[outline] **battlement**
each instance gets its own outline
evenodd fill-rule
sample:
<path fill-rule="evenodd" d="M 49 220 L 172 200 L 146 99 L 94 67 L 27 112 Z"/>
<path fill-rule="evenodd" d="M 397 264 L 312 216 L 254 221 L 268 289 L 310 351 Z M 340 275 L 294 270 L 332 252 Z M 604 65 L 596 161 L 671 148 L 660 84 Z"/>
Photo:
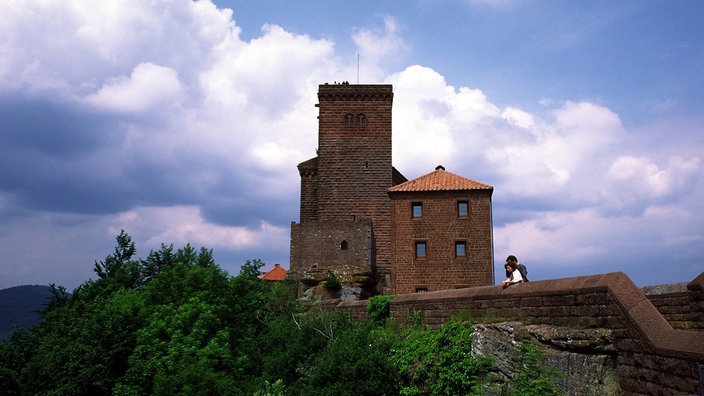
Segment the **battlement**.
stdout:
<path fill-rule="evenodd" d="M 343 82 L 344 83 L 323 84 L 319 85 L 318 97 L 320 101 L 327 101 L 372 100 L 393 100 L 393 86 L 386 84 L 351 84 Z"/>

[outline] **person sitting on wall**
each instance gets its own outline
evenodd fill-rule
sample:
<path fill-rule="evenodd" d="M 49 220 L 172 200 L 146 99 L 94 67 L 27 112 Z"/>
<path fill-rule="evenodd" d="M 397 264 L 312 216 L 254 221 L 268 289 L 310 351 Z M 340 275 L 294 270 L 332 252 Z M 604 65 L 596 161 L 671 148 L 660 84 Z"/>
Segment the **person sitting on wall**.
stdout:
<path fill-rule="evenodd" d="M 521 275 L 524 282 L 529 282 L 529 281 L 527 277 L 527 270 L 526 266 L 522 264 L 518 261 L 517 257 L 513 255 L 509 255 L 506 260 L 506 264 L 510 263 L 514 263 L 518 270 L 519 270 Z M 512 264 L 512 268 L 514 265 Z"/>
<path fill-rule="evenodd" d="M 507 262 L 505 265 L 506 272 L 510 274 L 507 279 L 501 282 L 502 286 L 505 288 L 511 285 L 524 282 L 518 267 L 517 263 L 511 262 Z"/>

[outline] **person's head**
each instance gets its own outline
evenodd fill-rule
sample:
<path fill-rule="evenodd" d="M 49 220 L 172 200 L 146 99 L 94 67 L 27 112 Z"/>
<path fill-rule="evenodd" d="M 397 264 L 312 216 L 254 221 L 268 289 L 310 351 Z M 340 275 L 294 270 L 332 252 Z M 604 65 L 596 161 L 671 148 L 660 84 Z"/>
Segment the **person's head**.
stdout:
<path fill-rule="evenodd" d="M 518 261 L 517 257 L 513 255 L 509 255 L 506 260 L 507 265 L 508 264 L 513 263 L 518 263 Z"/>
<path fill-rule="evenodd" d="M 506 263 L 504 267 L 505 269 L 506 275 L 507 277 L 511 275 L 513 273 L 514 269 L 511 265 L 510 263 Z"/>

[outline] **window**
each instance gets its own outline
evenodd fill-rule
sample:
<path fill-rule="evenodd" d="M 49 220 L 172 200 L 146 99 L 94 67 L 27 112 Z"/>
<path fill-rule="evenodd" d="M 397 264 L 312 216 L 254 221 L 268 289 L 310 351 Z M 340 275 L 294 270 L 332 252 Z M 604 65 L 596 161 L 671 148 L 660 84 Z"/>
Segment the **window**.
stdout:
<path fill-rule="evenodd" d="M 425 293 L 429 290 L 427 288 L 423 287 L 419 287 L 417 288 L 416 289 L 416 293 Z"/>
<path fill-rule="evenodd" d="M 422 203 L 420 202 L 413 202 L 412 205 L 412 217 L 416 218 L 418 217 L 422 217 Z"/>
<path fill-rule="evenodd" d="M 464 257 L 466 254 L 466 242 L 464 241 L 459 241 L 455 242 L 455 256 L 458 257 Z"/>
<path fill-rule="evenodd" d="M 459 201 L 457 207 L 457 212 L 459 217 L 467 217 L 468 215 L 468 202 L 466 201 Z"/>
<path fill-rule="evenodd" d="M 427 252 L 426 251 L 426 242 L 416 242 L 415 247 L 415 253 L 417 258 L 427 257 L 426 256 Z"/>
<path fill-rule="evenodd" d="M 361 114 L 357 115 L 356 126 L 365 127 L 366 125 L 366 119 L 365 115 Z"/>
<path fill-rule="evenodd" d="M 344 123 L 345 127 L 365 127 L 366 125 L 366 116 L 363 114 L 358 114 L 356 117 L 355 115 L 351 113 L 346 113 Z"/>
<path fill-rule="evenodd" d="M 340 244 L 340 249 L 343 250 L 347 250 L 348 248 L 348 244 L 346 240 L 343 240 Z"/>

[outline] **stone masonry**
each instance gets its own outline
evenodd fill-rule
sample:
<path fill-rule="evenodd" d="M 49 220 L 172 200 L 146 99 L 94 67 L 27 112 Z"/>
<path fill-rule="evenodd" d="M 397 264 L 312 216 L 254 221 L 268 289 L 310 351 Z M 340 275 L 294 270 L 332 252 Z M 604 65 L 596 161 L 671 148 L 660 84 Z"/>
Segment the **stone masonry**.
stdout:
<path fill-rule="evenodd" d="M 302 290 L 314 290 L 332 274 L 343 283 L 343 294 L 354 299 L 364 299 L 375 294 L 408 293 L 469 286 L 493 284 L 493 247 L 491 219 L 491 187 L 447 172 L 449 182 L 460 181 L 460 187 L 454 184 L 441 184 L 419 189 L 413 187 L 423 177 L 409 181 L 392 166 L 392 117 L 393 91 L 391 85 L 353 85 L 344 83 L 320 85 L 318 93 L 319 123 L 319 138 L 317 156 L 297 165 L 301 179 L 300 223 L 293 222 L 291 228 L 291 261 L 289 277 L 301 281 Z M 408 198 L 424 203 L 429 210 L 422 220 L 408 221 L 410 210 Z M 414 242 L 423 239 L 431 248 L 429 257 L 418 260 L 408 254 Z M 456 215 L 458 202 L 466 203 L 469 214 L 461 216 Z M 455 245 L 460 243 L 464 244 L 459 256 Z M 450 217 L 453 225 L 451 232 L 447 232 Z"/>
<path fill-rule="evenodd" d="M 397 296 L 390 303 L 391 316 L 402 324 L 412 312 L 418 313 L 424 325 L 437 328 L 456 313 L 470 314 L 475 323 L 519 322 L 530 325 L 544 325 L 590 332 L 599 335 L 608 334 L 609 346 L 606 354 L 614 354 L 617 393 L 625 395 L 692 395 L 701 393 L 699 368 L 704 362 L 704 331 L 675 329 L 641 290 L 622 272 L 560 279 L 535 281 L 515 285 L 504 289 L 500 286 L 477 287 Z M 366 318 L 366 301 L 338 303 L 334 309 L 350 313 L 355 319 Z M 691 301 L 704 301 L 704 272 L 687 285 Z M 689 317 L 696 319 L 702 311 L 700 307 L 697 314 Z"/>

